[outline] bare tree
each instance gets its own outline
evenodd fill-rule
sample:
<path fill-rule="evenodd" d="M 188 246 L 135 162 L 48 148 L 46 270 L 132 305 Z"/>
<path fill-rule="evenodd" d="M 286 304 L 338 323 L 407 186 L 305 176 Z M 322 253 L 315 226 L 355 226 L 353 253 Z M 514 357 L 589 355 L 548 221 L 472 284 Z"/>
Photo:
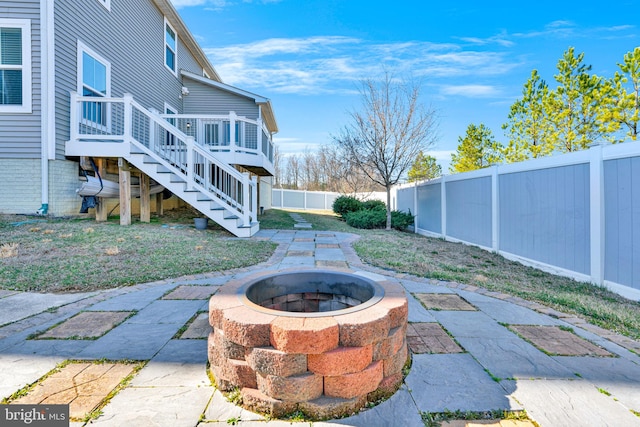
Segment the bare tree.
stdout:
<path fill-rule="evenodd" d="M 395 79 L 386 71 L 380 82 L 369 78 L 361 82 L 360 92 L 362 103 L 361 111 L 350 112 L 350 122 L 334 140 L 344 151 L 350 161 L 372 181 L 384 187 L 387 193 L 387 230 L 391 230 L 391 187 L 397 184 L 410 167 L 418 154 L 432 145 L 436 138 L 436 113 L 431 107 L 424 107 L 420 102 L 420 85 Z"/>
<path fill-rule="evenodd" d="M 274 149 L 273 159 L 274 171 L 274 175 L 275 179 L 274 188 L 282 188 L 282 184 L 284 173 L 283 169 L 282 154 L 280 153 L 279 146 L 275 144 Z"/>

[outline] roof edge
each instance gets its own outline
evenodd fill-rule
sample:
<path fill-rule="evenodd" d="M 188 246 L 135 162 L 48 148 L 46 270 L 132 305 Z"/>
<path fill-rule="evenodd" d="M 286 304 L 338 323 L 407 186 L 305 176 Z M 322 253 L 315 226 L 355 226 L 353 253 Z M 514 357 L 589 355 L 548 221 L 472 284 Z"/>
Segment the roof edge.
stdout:
<path fill-rule="evenodd" d="M 270 131 L 274 133 L 278 133 L 278 127 L 270 100 L 267 98 L 261 96 L 227 84 L 220 81 L 216 81 L 185 70 L 181 70 L 181 75 L 190 79 L 209 86 L 232 93 L 236 95 L 245 97 L 253 100 L 261 109 L 263 117 Z"/>

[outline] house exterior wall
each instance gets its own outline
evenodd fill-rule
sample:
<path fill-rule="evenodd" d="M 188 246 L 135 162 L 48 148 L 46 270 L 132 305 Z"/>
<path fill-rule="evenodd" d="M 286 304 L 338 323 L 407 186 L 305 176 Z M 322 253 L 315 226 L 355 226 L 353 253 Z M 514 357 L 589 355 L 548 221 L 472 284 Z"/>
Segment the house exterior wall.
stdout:
<path fill-rule="evenodd" d="M 179 72 L 180 68 L 202 75 L 202 68 L 185 47 L 178 33 L 177 48 L 177 77 L 164 64 L 164 15 L 148 0 L 113 1 L 109 12 L 96 0 L 83 0 L 71 2 L 56 2 L 55 14 L 56 66 L 56 158 L 64 158 L 64 145 L 69 137 L 69 93 L 78 90 L 77 73 L 77 46 L 80 41 L 111 64 L 111 97 L 122 97 L 124 93 L 131 93 L 136 101 L 145 107 L 163 111 L 165 101 L 182 113 L 181 89 L 183 85 Z"/>
<path fill-rule="evenodd" d="M 0 180 L 3 184 L 0 187 L 0 213 L 34 214 L 40 206 L 41 202 L 41 190 L 40 186 L 41 178 L 40 159 L 34 159 L 6 158 L 0 158 Z"/>
<path fill-rule="evenodd" d="M 189 94 L 184 99 L 184 114 L 227 114 L 231 111 L 235 111 L 236 115 L 245 117 L 254 120 L 258 118 L 259 112 L 259 107 L 254 100 L 209 86 L 185 77 L 185 84 L 189 89 Z"/>
<path fill-rule="evenodd" d="M 41 147 L 40 121 L 41 117 L 41 91 L 40 30 L 40 0 L 18 0 L 14 1 L 0 1 L 0 17 L 4 19 L 29 19 L 31 23 L 31 41 L 32 93 L 32 113 L 0 113 L 0 158 L 7 159 L 40 159 Z"/>

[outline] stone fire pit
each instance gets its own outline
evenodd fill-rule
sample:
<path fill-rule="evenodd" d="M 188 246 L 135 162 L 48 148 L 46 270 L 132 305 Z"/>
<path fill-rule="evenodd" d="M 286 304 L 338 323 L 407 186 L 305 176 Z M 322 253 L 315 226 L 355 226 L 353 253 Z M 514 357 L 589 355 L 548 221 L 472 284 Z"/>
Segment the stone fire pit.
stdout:
<path fill-rule="evenodd" d="M 213 329 L 209 337 L 209 361 L 219 389 L 226 391 L 241 389 L 243 407 L 278 418 L 299 410 L 312 419 L 338 418 L 357 412 L 367 404 L 389 396 L 397 390 L 403 379 L 402 369 L 408 358 L 406 335 L 408 307 L 404 289 L 397 283 L 385 280 L 375 281 L 358 274 L 331 270 L 305 270 L 280 273 L 257 273 L 244 279 L 226 283 L 210 300 L 210 323 Z"/>

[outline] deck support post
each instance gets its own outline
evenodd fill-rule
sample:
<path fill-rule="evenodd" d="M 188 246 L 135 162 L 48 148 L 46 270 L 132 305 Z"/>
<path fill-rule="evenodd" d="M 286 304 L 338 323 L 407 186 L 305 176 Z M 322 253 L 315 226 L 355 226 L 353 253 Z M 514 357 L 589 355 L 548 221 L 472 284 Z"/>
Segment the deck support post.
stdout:
<path fill-rule="evenodd" d="M 159 217 L 163 215 L 163 192 L 160 192 L 155 194 L 156 209 L 156 213 Z"/>
<path fill-rule="evenodd" d="M 118 158 L 119 180 L 119 189 L 120 211 L 120 225 L 130 225 L 132 221 L 131 220 L 131 173 L 129 165 L 124 158 Z"/>
<path fill-rule="evenodd" d="M 98 196 L 98 203 L 95 210 L 96 222 L 106 222 L 108 218 L 107 219 L 108 213 L 106 203 L 106 199 Z M 104 177 L 106 169 L 106 159 L 98 158 L 96 161 L 97 170 L 100 177 Z"/>
<path fill-rule="evenodd" d="M 140 184 L 140 221 L 146 223 L 150 223 L 151 206 L 150 183 L 149 176 L 141 172 L 139 180 Z"/>

